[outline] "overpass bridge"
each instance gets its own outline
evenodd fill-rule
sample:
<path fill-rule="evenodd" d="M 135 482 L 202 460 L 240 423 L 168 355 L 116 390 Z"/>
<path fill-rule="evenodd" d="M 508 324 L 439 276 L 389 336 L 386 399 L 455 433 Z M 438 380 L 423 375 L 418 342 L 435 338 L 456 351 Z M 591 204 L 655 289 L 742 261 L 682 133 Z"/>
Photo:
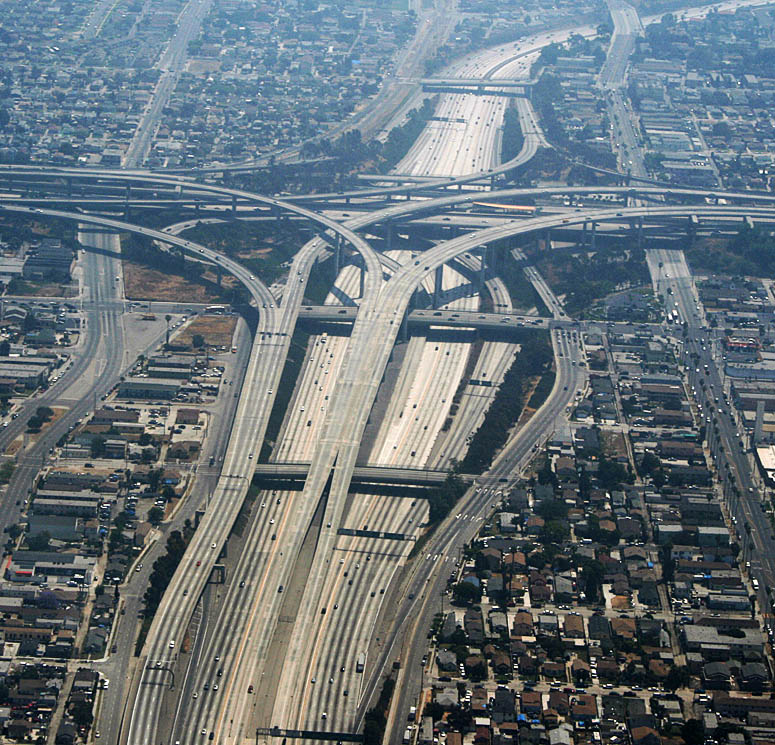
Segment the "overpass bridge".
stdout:
<path fill-rule="evenodd" d="M 420 81 L 424 92 L 466 93 L 478 95 L 495 95 L 503 97 L 529 97 L 534 82 L 521 79 L 469 78 L 425 78 Z"/>
<path fill-rule="evenodd" d="M 538 329 L 549 328 L 551 319 L 530 315 L 507 313 L 484 313 L 476 311 L 418 309 L 410 311 L 407 320 L 410 326 L 442 326 L 456 328 L 507 331 L 527 328 Z M 305 305 L 300 308 L 299 319 L 308 321 L 353 323 L 358 310 L 357 306 L 317 306 Z"/>
<path fill-rule="evenodd" d="M 430 487 L 442 484 L 449 476 L 448 471 L 380 466 L 361 466 L 354 469 L 352 482 L 359 484 L 394 486 L 417 486 Z M 271 463 L 256 465 L 254 473 L 257 479 L 264 482 L 278 482 L 297 481 L 302 482 L 306 479 L 309 468 L 309 463 Z M 460 478 L 468 482 L 473 481 L 476 477 L 472 475 L 459 474 Z"/>

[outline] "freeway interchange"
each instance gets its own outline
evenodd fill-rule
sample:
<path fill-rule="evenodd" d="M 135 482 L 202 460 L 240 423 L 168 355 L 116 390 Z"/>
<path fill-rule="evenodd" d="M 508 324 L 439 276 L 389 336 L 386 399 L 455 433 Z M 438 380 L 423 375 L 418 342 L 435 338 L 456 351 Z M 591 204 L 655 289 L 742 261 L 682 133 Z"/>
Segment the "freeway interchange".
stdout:
<path fill-rule="evenodd" d="M 191 682 L 185 684 L 175 732 L 158 731 L 169 712 L 160 691 L 168 686 L 191 615 L 218 559 L 247 490 L 253 455 L 259 451 L 288 344 L 303 301 L 302 280 L 308 276 L 323 242 L 313 239 L 298 256 L 290 272 L 288 290 L 280 308 L 272 308 L 266 288 L 236 263 L 179 237 L 156 231 L 146 233 L 221 264 L 249 287 L 262 311 L 220 478 L 203 519 L 159 609 L 142 656 L 129 721 L 128 742 L 150 742 L 161 736 L 195 742 L 203 730 L 223 742 L 242 742 L 248 730 L 279 724 L 311 730 L 357 732 L 366 703 L 393 648 L 387 642 L 375 648 L 369 639 L 370 593 L 388 588 L 399 567 L 389 558 L 365 582 L 356 584 L 344 627 L 356 642 L 347 649 L 339 636 L 323 637 L 323 647 L 311 643 L 307 630 L 320 627 L 320 612 L 346 587 L 343 572 L 358 572 L 351 563 L 339 564 L 339 530 L 354 507 L 348 495 L 363 431 L 407 309 L 417 287 L 443 265 L 484 245 L 508 236 L 588 222 L 647 220 L 692 214 L 704 219 L 773 218 L 772 208 L 705 204 L 594 210 L 515 221 L 444 242 L 398 268 L 384 281 L 382 266 L 372 253 L 363 295 L 331 395 L 333 400 L 322 424 L 303 491 L 272 504 L 253 528 L 222 602 L 222 613 L 229 619 L 207 643 Z M 551 332 L 559 375 L 547 402 L 500 454 L 488 477 L 509 486 L 585 381 L 578 345 L 572 344 L 563 327 Z M 477 523 L 452 516 L 433 534 L 428 554 L 449 556 L 475 531 Z M 445 579 L 436 566 L 430 576 L 418 571 L 404 582 L 405 591 L 398 599 L 402 619 L 432 596 L 430 589 Z M 108 218 L 7 204 L 4 209 L 71 219 L 118 230 L 148 230 Z M 458 508 L 461 514 L 485 515 L 491 497 L 472 489 Z M 269 688 L 287 708 L 278 715 L 274 701 L 254 701 L 247 688 L 275 674 Z M 375 568 L 377 553 L 392 554 L 388 541 L 369 546 L 362 538 L 362 554 L 372 556 Z M 184 696 L 221 677 L 221 690 L 193 700 Z M 355 672 L 355 659 L 368 651 L 367 677 Z M 335 681 L 322 686 L 311 682 L 306 671 L 322 665 L 321 682 Z M 268 665 L 280 649 L 285 654 L 282 675 Z M 292 629 L 278 629 L 278 619 L 293 617 Z M 364 215 L 350 221 L 365 224 L 380 217 Z M 388 630 L 388 640 L 397 638 L 398 626 Z M 382 529 L 392 527 L 387 516 Z"/>

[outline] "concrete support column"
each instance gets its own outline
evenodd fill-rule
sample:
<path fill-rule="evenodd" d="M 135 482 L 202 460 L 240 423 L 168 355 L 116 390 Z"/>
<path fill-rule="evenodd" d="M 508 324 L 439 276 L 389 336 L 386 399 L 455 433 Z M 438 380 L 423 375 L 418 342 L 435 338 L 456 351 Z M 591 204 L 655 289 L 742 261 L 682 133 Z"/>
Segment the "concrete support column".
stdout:
<path fill-rule="evenodd" d="M 496 175 L 492 174 L 490 178 L 490 186 L 492 190 L 494 190 L 496 185 Z"/>
<path fill-rule="evenodd" d="M 386 250 L 392 250 L 393 246 L 393 239 L 394 229 L 392 223 L 388 222 L 385 226 L 386 236 Z"/>
<path fill-rule="evenodd" d="M 338 277 L 341 267 L 342 242 L 342 238 L 341 234 L 337 234 L 336 245 L 334 251 L 335 273 L 335 277 Z"/>
<path fill-rule="evenodd" d="M 436 308 L 440 307 L 441 298 L 443 293 L 443 265 L 441 265 L 436 268 L 435 273 L 434 286 L 433 307 Z"/>
<path fill-rule="evenodd" d="M 400 337 L 403 342 L 407 342 L 409 337 L 408 330 L 408 317 L 409 309 L 407 309 L 404 314 L 402 319 L 400 331 Z"/>
<path fill-rule="evenodd" d="M 643 228 L 643 217 L 639 217 L 637 221 L 637 243 L 639 248 L 642 248 L 644 235 Z"/>
<path fill-rule="evenodd" d="M 487 270 L 488 248 L 486 245 L 481 245 L 481 258 L 480 273 L 479 277 L 480 287 L 484 287 L 486 279 Z"/>
<path fill-rule="evenodd" d="M 695 215 L 691 215 L 688 220 L 687 231 L 688 247 L 692 247 L 696 233 L 698 223 L 698 219 Z"/>
<path fill-rule="evenodd" d="M 593 221 L 591 227 L 591 249 L 594 251 L 596 248 L 596 222 Z"/>
<path fill-rule="evenodd" d="M 365 290 L 365 282 L 366 270 L 364 266 L 361 266 L 360 274 L 359 279 L 359 298 L 363 298 Z"/>
<path fill-rule="evenodd" d="M 231 200 L 231 210 L 233 214 L 236 213 L 237 207 L 237 200 L 236 195 L 232 195 Z"/>
<path fill-rule="evenodd" d="M 588 225 L 587 221 L 584 221 L 582 227 L 582 240 L 581 242 L 582 248 L 586 248 L 587 242 L 587 237 Z"/>
<path fill-rule="evenodd" d="M 68 198 L 71 198 L 73 193 L 73 180 L 71 176 L 68 176 L 66 180 L 67 194 Z"/>
<path fill-rule="evenodd" d="M 545 232 L 545 250 L 548 250 L 547 251 L 551 249 L 551 229 L 547 228 Z"/>

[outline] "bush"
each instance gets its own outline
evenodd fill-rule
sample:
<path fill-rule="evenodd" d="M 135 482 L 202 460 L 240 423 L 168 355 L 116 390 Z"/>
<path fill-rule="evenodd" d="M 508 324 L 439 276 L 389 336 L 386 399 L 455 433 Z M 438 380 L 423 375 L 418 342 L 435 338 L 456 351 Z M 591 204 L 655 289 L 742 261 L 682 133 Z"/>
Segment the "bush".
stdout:
<path fill-rule="evenodd" d="M 15 469 L 15 464 L 11 461 L 5 461 L 0 467 L 0 484 L 5 484 L 9 483 Z"/>

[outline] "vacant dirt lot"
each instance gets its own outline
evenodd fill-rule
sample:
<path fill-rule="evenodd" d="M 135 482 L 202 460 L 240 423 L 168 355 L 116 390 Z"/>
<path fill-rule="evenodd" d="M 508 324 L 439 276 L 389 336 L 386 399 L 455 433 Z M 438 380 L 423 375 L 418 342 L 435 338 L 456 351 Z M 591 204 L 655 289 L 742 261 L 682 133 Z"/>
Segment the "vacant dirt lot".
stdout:
<path fill-rule="evenodd" d="M 76 293 L 76 288 L 70 285 L 65 285 L 54 283 L 45 283 L 26 281 L 15 281 L 8 294 L 24 296 L 51 297 L 73 297 Z"/>
<path fill-rule="evenodd" d="M 202 303 L 213 302 L 217 298 L 201 285 L 193 283 L 179 276 L 169 275 L 157 270 L 149 268 L 127 260 L 122 260 L 125 289 L 125 294 L 128 299 L 145 300 L 162 300 L 174 302 L 183 302 Z"/>
<path fill-rule="evenodd" d="M 195 319 L 183 329 L 181 333 L 172 340 L 176 346 L 180 345 L 192 348 L 193 337 L 198 334 L 202 336 L 206 345 L 215 347 L 220 346 L 230 347 L 237 320 L 236 316 L 203 316 Z"/>

